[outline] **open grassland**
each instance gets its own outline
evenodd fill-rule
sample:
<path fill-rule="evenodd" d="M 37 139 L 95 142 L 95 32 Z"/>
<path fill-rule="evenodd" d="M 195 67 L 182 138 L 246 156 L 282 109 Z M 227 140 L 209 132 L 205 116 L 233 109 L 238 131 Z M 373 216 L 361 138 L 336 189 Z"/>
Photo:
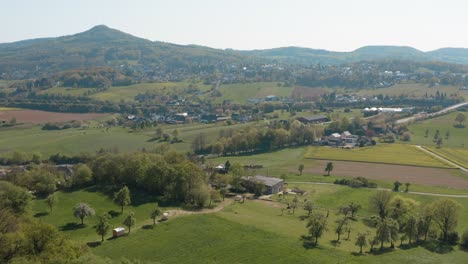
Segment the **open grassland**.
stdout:
<path fill-rule="evenodd" d="M 305 158 L 304 155 L 307 151 L 307 147 L 285 149 L 267 153 L 261 153 L 252 155 L 221 157 L 209 159 L 205 162 L 212 165 L 224 164 L 228 160 L 232 163 L 238 162 L 243 165 L 262 165 L 264 168 L 246 170 L 246 174 L 251 175 L 265 175 L 276 177 L 285 176 L 287 181 L 296 182 L 319 182 L 332 183 L 337 179 L 357 177 L 365 177 L 373 181 L 378 183 L 380 187 L 391 189 L 394 181 L 406 182 L 410 182 L 414 191 L 450 194 L 468 194 L 465 190 L 468 189 L 468 175 L 456 169 L 424 167 L 401 165 L 368 163 L 364 162 L 333 161 L 334 169 L 331 176 L 324 176 L 325 172 L 324 169 L 328 160 L 320 160 Z M 300 164 L 304 165 L 303 175 L 299 175 L 298 168 Z"/>
<path fill-rule="evenodd" d="M 107 100 L 111 101 L 118 102 L 122 100 L 127 101 L 134 101 L 136 96 L 139 94 L 143 94 L 147 92 L 153 92 L 159 95 L 179 95 L 184 94 L 184 90 L 187 89 L 190 84 L 189 82 L 165 82 L 163 83 L 148 83 L 138 84 L 127 86 L 122 86 L 110 87 L 108 90 L 91 95 L 91 97 L 96 99 L 103 100 Z M 206 91 L 210 89 L 210 86 L 205 85 L 201 84 L 195 84 L 201 91 Z"/>
<path fill-rule="evenodd" d="M 49 112 L 37 110 L 19 110 L 10 108 L 4 110 L 0 109 L 0 120 L 4 120 L 8 121 L 15 117 L 17 123 L 31 123 L 35 124 L 51 122 L 57 122 L 74 121 L 72 120 L 80 121 L 87 120 L 96 119 L 108 116 L 110 114 L 86 113 L 67 113 Z"/>
<path fill-rule="evenodd" d="M 366 226 L 362 220 L 374 214 L 369 209 L 369 197 L 376 191 L 372 189 L 358 189 L 333 185 L 291 184 L 287 188 L 297 187 L 308 192 L 305 196 L 299 196 L 299 206 L 294 215 L 285 210 L 282 216 L 280 209 L 285 206 L 286 201 L 291 201 L 294 195 L 287 195 L 285 200 L 279 200 L 273 195 L 273 202 L 253 200 L 248 200 L 244 203 L 234 203 L 225 207 L 222 211 L 208 214 L 180 215 L 149 229 L 144 228 L 153 222 L 149 218 L 149 213 L 155 202 L 155 197 L 133 193 L 133 205 L 125 207 L 123 216 L 116 214 L 110 221 L 112 227 L 120 227 L 126 212 L 134 211 L 137 222 L 130 235 L 115 239 L 108 239 L 102 244 L 91 249 L 95 254 L 117 260 L 123 257 L 165 263 L 283 263 L 287 262 L 300 263 L 412 263 L 464 263 L 466 253 L 455 248 L 451 252 L 443 254 L 433 253 L 423 247 L 401 248 L 376 255 L 360 256 L 356 254 L 358 247 L 354 245 L 356 233 L 368 231 L 375 234 L 375 229 Z M 97 215 L 111 211 L 118 212 L 120 208 L 112 202 L 109 195 L 105 195 L 93 188 L 78 191 L 66 192 L 57 192 L 59 203 L 50 214 L 43 199 L 36 200 L 33 204 L 32 213 L 46 222 L 55 225 L 69 237 L 84 243 L 91 243 L 101 240 L 94 230 L 94 226 L 97 222 L 97 217 L 86 218 L 84 227 L 78 225 L 79 220 L 73 217 L 72 208 L 79 202 L 89 203 L 96 211 Z M 314 202 L 315 210 L 325 214 L 330 211 L 328 219 L 328 231 L 321 237 L 317 248 L 312 248 L 300 238 L 307 233 L 306 222 L 299 219 L 307 213 L 301 208 L 305 198 Z M 351 231 L 350 240 L 346 240 L 347 234 L 343 234 L 340 242 L 336 242 L 336 237 L 334 233 L 335 221 L 340 217 L 335 213 L 339 207 L 353 201 L 362 205 L 356 221 L 351 221 Z M 461 231 L 468 227 L 468 198 L 453 198 L 463 206 L 460 216 L 457 230 Z M 400 192 L 401 196 L 411 198 L 422 204 L 434 201 L 437 197 L 413 195 Z M 164 206 L 164 210 L 173 209 Z"/>
<path fill-rule="evenodd" d="M 269 95 L 275 95 L 281 97 L 289 97 L 294 87 L 288 87 L 278 86 L 276 82 L 254 82 L 256 83 L 230 84 L 224 84 L 219 87 L 219 91 L 222 95 L 222 97 L 214 101 L 221 102 L 224 100 L 232 100 L 238 103 L 246 103 L 248 98 L 263 98 Z"/>
<path fill-rule="evenodd" d="M 468 168 L 468 149 L 462 148 L 447 148 L 443 147 L 441 148 L 437 148 L 431 147 L 430 150 L 447 159 L 462 166 L 466 168 Z"/>
<path fill-rule="evenodd" d="M 454 112 L 449 114 L 430 119 L 424 120 L 424 121 L 409 125 L 409 129 L 412 133 L 412 137 L 410 143 L 415 144 L 429 146 L 436 146 L 435 142 L 433 142 L 434 136 L 438 129 L 443 141 L 442 147 L 454 147 L 459 148 L 464 147 L 464 143 L 468 144 L 468 126 L 462 128 L 458 128 L 453 125 L 456 125 L 455 118 L 458 113 L 462 113 L 466 116 L 468 116 L 468 113 L 464 112 Z M 448 139 L 446 139 L 446 132 L 450 133 Z M 428 137 L 425 137 L 425 131 L 428 130 Z"/>
<path fill-rule="evenodd" d="M 124 207 L 124 213 L 120 215 L 120 207 L 111 201 L 112 193 L 108 195 L 104 194 L 95 188 L 91 187 L 83 190 L 79 190 L 70 192 L 56 192 L 57 197 L 59 202 L 52 212 L 49 211 L 44 199 L 39 199 L 35 201 L 32 208 L 35 216 L 46 222 L 56 226 L 71 238 L 85 242 L 96 241 L 98 237 L 93 229 L 98 220 L 97 216 L 110 212 L 115 216 L 109 221 L 112 228 L 122 226 L 122 222 L 127 213 L 131 211 L 135 213 L 138 220 L 138 224 L 135 229 L 141 228 L 145 224 L 153 223 L 149 216 L 151 210 L 155 204 L 156 198 L 151 196 L 135 192 L 132 195 L 132 205 Z M 80 220 L 74 217 L 72 213 L 72 209 L 81 202 L 86 203 L 92 207 L 96 213 L 96 217 L 85 218 L 85 226 L 80 226 Z"/>
<path fill-rule="evenodd" d="M 129 133 L 128 129 L 118 128 L 111 128 L 107 130 L 104 128 L 91 127 L 86 129 L 70 129 L 54 131 L 43 130 L 38 125 L 31 128 L 18 128 L 14 129 L 0 130 L 0 153 L 18 150 L 28 152 L 39 152 L 46 156 L 57 153 L 66 154 L 68 155 L 89 152 L 95 152 L 101 148 L 108 149 L 115 148 L 121 151 L 134 151 L 143 147 L 150 148 L 156 144 L 149 141 L 150 137 L 137 133 Z"/>
<path fill-rule="evenodd" d="M 9 111 L 18 110 L 22 110 L 19 108 L 5 107 L 0 107 L 0 111 Z"/>
<path fill-rule="evenodd" d="M 53 87 L 48 89 L 40 91 L 40 94 L 61 95 L 66 96 L 68 95 L 73 96 L 83 96 L 88 92 L 93 92 L 97 90 L 94 88 L 83 88 L 63 87 Z"/>
<path fill-rule="evenodd" d="M 447 93 L 447 95 L 454 94 L 458 94 L 467 98 L 468 92 L 466 91 L 459 90 L 459 87 L 455 86 L 447 86 L 443 85 L 430 87 L 426 84 L 414 83 L 402 83 L 390 87 L 384 88 L 364 89 L 357 92 L 358 95 L 365 96 L 376 96 L 381 94 L 383 95 L 396 96 L 403 95 L 406 97 L 419 97 L 427 95 L 428 96 L 434 96 L 437 91 Z"/>
<path fill-rule="evenodd" d="M 350 161 L 356 161 L 376 163 L 424 166 L 428 167 L 451 168 L 451 166 L 421 151 L 414 146 L 398 144 L 379 144 L 375 146 L 362 148 L 346 149 L 327 147 L 310 147 L 305 155 L 305 157 L 313 159 L 318 159 Z"/>
<path fill-rule="evenodd" d="M 263 169 L 251 170 L 246 173 L 253 174 L 272 175 L 278 177 L 282 174 L 288 174 L 292 170 L 297 171 L 299 164 L 304 164 L 311 161 L 303 157 L 307 149 L 306 147 L 299 147 L 297 148 L 290 148 L 272 152 L 256 154 L 252 155 L 236 156 L 222 157 L 210 159 L 207 161 L 216 165 L 221 163 L 224 164 L 228 159 L 231 163 L 239 163 L 243 165 L 262 165 Z"/>
<path fill-rule="evenodd" d="M 71 155 L 86 152 L 95 152 L 101 148 L 108 149 L 114 149 L 125 152 L 130 151 L 135 151 L 143 148 L 150 149 L 164 142 L 155 139 L 155 128 L 134 131 L 128 128 L 116 127 L 112 127 L 108 129 L 101 126 L 99 121 L 86 121 L 88 124 L 86 128 L 72 128 L 64 130 L 42 130 L 40 126 L 24 127 L 0 128 L 0 153 L 9 152 L 16 150 L 28 152 L 39 152 L 46 156 L 57 153 Z M 183 142 L 172 144 L 170 145 L 180 151 L 185 152 L 191 150 L 191 145 L 195 137 L 202 133 L 206 136 L 207 143 L 210 143 L 218 139 L 221 130 L 232 129 L 236 130 L 248 126 L 263 126 L 262 122 L 258 123 L 241 123 L 228 126 L 223 123 L 203 124 L 198 123 L 182 125 L 160 125 L 165 133 L 171 134 L 175 129 L 179 129 L 179 137 Z"/>

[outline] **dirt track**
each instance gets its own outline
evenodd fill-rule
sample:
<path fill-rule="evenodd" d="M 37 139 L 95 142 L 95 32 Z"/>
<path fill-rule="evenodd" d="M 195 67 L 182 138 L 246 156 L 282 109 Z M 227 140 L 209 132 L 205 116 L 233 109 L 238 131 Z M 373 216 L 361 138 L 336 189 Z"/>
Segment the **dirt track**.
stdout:
<path fill-rule="evenodd" d="M 468 189 L 468 180 L 452 175 L 457 170 L 449 169 L 430 168 L 411 166 L 382 164 L 358 162 L 338 161 L 333 161 L 334 167 L 332 173 L 333 175 L 357 177 L 359 176 L 377 180 L 408 182 L 417 184 L 448 187 L 459 189 Z M 306 163 L 305 166 L 305 172 L 317 174 L 325 174 L 324 169 L 328 161 L 320 160 L 317 165 L 308 168 Z"/>
<path fill-rule="evenodd" d="M 10 110 L 8 111 L 0 111 L 0 119 L 8 122 L 14 117 L 15 117 L 18 123 L 32 123 L 34 124 L 52 122 L 62 122 L 75 120 L 79 121 L 93 119 L 106 116 L 109 114 L 87 113 L 82 114 L 76 113 L 64 113 L 50 112 L 35 110 Z"/>

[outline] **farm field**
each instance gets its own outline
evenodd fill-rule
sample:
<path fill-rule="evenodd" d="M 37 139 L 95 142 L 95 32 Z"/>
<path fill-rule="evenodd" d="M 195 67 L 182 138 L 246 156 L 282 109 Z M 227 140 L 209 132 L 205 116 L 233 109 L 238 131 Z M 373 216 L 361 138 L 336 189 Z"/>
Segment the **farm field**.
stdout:
<path fill-rule="evenodd" d="M 297 263 L 309 263 L 313 262 L 328 263 L 344 262 L 349 263 L 372 263 L 386 261 L 390 263 L 463 263 L 467 254 L 457 249 L 445 254 L 433 253 L 421 247 L 401 249 L 377 255 L 360 256 L 352 254 L 359 249 L 353 244 L 357 232 L 369 230 L 374 234 L 375 230 L 367 227 L 360 220 L 351 222 L 351 241 L 346 240 L 346 234 L 342 236 L 341 243 L 335 243 L 336 236 L 333 231 L 336 218 L 335 211 L 338 207 L 351 201 L 359 202 L 364 207 L 358 212 L 358 217 L 368 217 L 373 214 L 369 211 L 368 200 L 374 189 L 356 189 L 342 186 L 324 185 L 290 184 L 289 187 L 298 187 L 308 191 L 307 198 L 315 203 L 316 209 L 324 213 L 330 208 L 329 229 L 319 241 L 319 248 L 308 248 L 299 237 L 307 233 L 305 222 L 298 219 L 307 213 L 298 207 L 295 214 L 288 214 L 286 210 L 282 217 L 280 209 L 284 203 L 248 200 L 244 203 L 236 203 L 226 206 L 223 211 L 207 214 L 189 215 L 172 218 L 168 221 L 157 225 L 154 229 L 145 229 L 141 227 L 151 223 L 148 215 L 154 201 L 152 197 L 142 197 L 137 204 L 128 207 L 124 211 L 135 211 L 137 222 L 130 235 L 117 239 L 106 240 L 103 244 L 91 249 L 93 253 L 116 260 L 120 259 L 125 251 L 125 258 L 155 261 L 165 263 L 177 263 L 186 262 L 189 258 L 191 263 L 283 263 L 288 260 Z M 86 226 L 82 228 L 76 227 L 77 220 L 71 215 L 71 208 L 78 202 L 89 202 L 99 215 L 110 210 L 119 211 L 119 207 L 106 196 L 92 189 L 63 193 L 58 191 L 59 203 L 49 216 L 43 200 L 36 200 L 32 212 L 45 221 L 60 228 L 71 238 L 87 243 L 101 240 L 93 229 L 97 216 L 85 220 Z M 412 198 L 422 203 L 430 202 L 438 197 L 421 196 L 400 193 L 401 196 Z M 468 221 L 468 210 L 463 210 L 460 215 L 458 231 L 464 230 Z M 122 215 L 110 220 L 112 226 L 120 226 Z M 467 208 L 468 199 L 454 199 Z M 291 200 L 293 195 L 288 195 L 286 199 Z M 301 204 L 304 197 L 300 197 Z"/>
<path fill-rule="evenodd" d="M 15 117 L 18 123 L 30 123 L 37 124 L 51 122 L 59 122 L 70 121 L 74 120 L 79 121 L 94 119 L 109 116 L 109 114 L 87 113 L 65 113 L 49 112 L 37 110 L 19 110 L 10 108 L 10 109 L 0 109 L 0 120 L 8 121 Z"/>
<path fill-rule="evenodd" d="M 177 95 L 182 93 L 188 87 L 190 83 L 186 82 L 167 82 L 163 83 L 150 83 L 138 84 L 127 86 L 122 86 L 110 87 L 108 90 L 91 95 L 91 97 L 96 99 L 103 100 L 107 100 L 116 102 L 120 102 L 121 100 L 128 101 L 135 101 L 135 96 L 148 92 L 155 92 L 161 95 Z M 211 87 L 206 85 L 200 84 L 196 84 L 198 88 L 202 91 L 208 91 Z"/>
<path fill-rule="evenodd" d="M 459 87 L 455 86 L 445 86 L 443 85 L 430 87 L 426 84 L 412 83 L 406 83 L 400 84 L 385 88 L 363 89 L 355 93 L 362 96 L 376 96 L 380 94 L 384 95 L 395 96 L 403 95 L 407 97 L 418 97 L 425 96 L 427 92 L 427 96 L 435 95 L 437 91 L 442 92 L 449 94 L 458 94 L 466 98 L 468 96 L 468 92 L 459 90 Z"/>
<path fill-rule="evenodd" d="M 116 149 L 124 152 L 135 151 L 143 148 L 150 149 L 162 143 L 154 139 L 156 128 L 134 131 L 128 128 L 117 127 L 105 128 L 99 126 L 99 121 L 95 121 L 91 120 L 86 128 L 72 128 L 64 130 L 42 130 L 40 126 L 5 128 L 0 130 L 0 153 L 10 152 L 16 150 L 28 152 L 39 152 L 46 156 L 57 153 L 70 155 L 86 152 L 95 152 L 101 148 L 108 149 Z M 185 125 L 161 125 L 164 133 L 170 134 L 177 128 L 180 134 L 179 138 L 184 141 L 182 142 L 170 145 L 177 150 L 185 152 L 191 150 L 191 145 L 195 137 L 202 133 L 206 135 L 207 141 L 209 143 L 217 139 L 221 130 L 226 129 L 240 129 L 246 126 L 255 126 L 255 123 L 241 123 L 228 126 L 223 123 L 205 124 L 194 123 Z"/>
<path fill-rule="evenodd" d="M 45 90 L 41 90 L 40 94 L 60 95 L 67 96 L 65 95 L 76 96 L 83 96 L 88 92 L 93 92 L 97 89 L 93 88 L 82 88 L 64 87 L 53 87 Z"/>
<path fill-rule="evenodd" d="M 219 91 L 223 96 L 215 100 L 215 102 L 221 102 L 224 100 L 232 100 L 238 103 L 246 103 L 248 98 L 263 98 L 269 95 L 275 95 L 281 97 L 289 97 L 294 87 L 288 87 L 278 86 L 276 82 L 254 82 L 256 83 L 232 84 L 224 84 L 219 86 Z"/>
<path fill-rule="evenodd" d="M 150 148 L 156 144 L 147 141 L 152 137 L 137 133 L 129 133 L 127 129 L 119 128 L 112 128 L 108 129 L 91 127 L 87 129 L 75 128 L 52 131 L 43 130 L 38 125 L 31 128 L 20 128 L 0 130 L 0 153 L 10 152 L 16 150 L 28 152 L 38 152 L 47 156 L 58 153 L 69 155 L 90 152 L 95 152 L 101 148 L 108 149 L 116 148 L 120 151 L 135 151 L 144 147 Z"/>
<path fill-rule="evenodd" d="M 306 158 L 326 160 L 358 161 L 365 162 L 375 163 L 394 164 L 419 166 L 445 168 L 451 168 L 451 166 L 431 156 L 426 154 L 414 146 L 401 144 L 378 144 L 378 145 L 370 147 L 350 149 L 345 149 L 326 147 L 309 147 L 305 156 Z"/>
<path fill-rule="evenodd" d="M 450 169 L 423 167 L 400 165 L 396 165 L 373 163 L 342 161 L 333 161 L 334 168 L 332 173 L 336 175 L 350 177 L 364 177 L 373 180 L 385 181 L 394 182 L 392 181 L 409 182 L 415 184 L 443 187 L 458 189 L 468 190 L 468 174 L 465 174 L 457 169 Z M 310 165 L 306 162 L 304 163 L 305 167 L 304 171 L 307 173 L 316 174 L 325 174 L 324 168 L 326 167 L 327 160 L 320 160 L 317 165 Z"/>
<path fill-rule="evenodd" d="M 429 149 L 434 152 L 443 157 L 460 165 L 466 168 L 468 168 L 468 149 L 462 148 L 444 148 L 446 147 L 438 148 L 430 147 Z"/>
<path fill-rule="evenodd" d="M 437 129 L 438 130 L 443 140 L 442 147 L 449 147 L 462 148 L 466 142 L 468 145 L 468 127 L 460 128 L 453 127 L 456 123 L 455 118 L 458 113 L 462 113 L 468 116 L 467 112 L 454 112 L 449 114 L 426 120 L 413 124 L 409 125 L 408 127 L 412 134 L 410 144 L 424 145 L 427 146 L 437 146 L 433 141 L 433 139 Z M 427 139 L 425 136 L 425 132 L 427 130 L 429 131 Z M 449 137 L 450 138 L 446 139 L 446 133 L 449 132 Z"/>

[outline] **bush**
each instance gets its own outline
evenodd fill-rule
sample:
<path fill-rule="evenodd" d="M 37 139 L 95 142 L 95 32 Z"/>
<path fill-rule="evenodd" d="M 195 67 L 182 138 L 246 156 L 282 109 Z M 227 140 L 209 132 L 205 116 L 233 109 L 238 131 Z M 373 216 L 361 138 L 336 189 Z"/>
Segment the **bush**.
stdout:
<path fill-rule="evenodd" d="M 452 245 L 457 245 L 460 239 L 460 238 L 458 234 L 458 232 L 454 231 L 452 232 L 450 232 L 447 237 L 448 241 L 449 244 Z"/>
<path fill-rule="evenodd" d="M 355 177 L 357 178 L 349 179 L 338 179 L 334 181 L 334 184 L 345 185 L 355 188 L 359 188 L 363 187 L 370 188 L 377 188 L 377 184 L 373 182 L 370 182 L 367 178 L 361 177 Z"/>
<path fill-rule="evenodd" d="M 468 230 L 465 230 L 462 235 L 461 240 L 460 246 L 461 248 L 466 250 L 467 248 L 468 250 Z"/>

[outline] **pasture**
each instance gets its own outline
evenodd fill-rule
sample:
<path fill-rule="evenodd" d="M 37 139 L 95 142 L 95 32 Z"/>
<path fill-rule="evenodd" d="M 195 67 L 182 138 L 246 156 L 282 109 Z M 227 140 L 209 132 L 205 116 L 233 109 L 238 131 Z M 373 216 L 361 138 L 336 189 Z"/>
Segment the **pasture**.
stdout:
<path fill-rule="evenodd" d="M 374 163 L 408 165 L 429 167 L 446 168 L 451 168 L 451 166 L 431 156 L 426 154 L 414 146 L 399 144 L 378 144 L 375 146 L 360 148 L 346 149 L 327 147 L 310 147 L 305 155 L 306 158 L 314 159 L 327 160 L 356 161 Z"/>
<path fill-rule="evenodd" d="M 458 113 L 462 113 L 468 116 L 468 113 L 464 112 L 455 112 L 445 115 L 429 119 L 409 125 L 408 127 L 412 134 L 412 137 L 410 143 L 413 144 L 429 146 L 437 146 L 433 140 L 437 130 L 439 130 L 439 133 L 443 140 L 443 148 L 448 147 L 463 148 L 465 143 L 468 143 L 468 125 L 462 128 L 458 128 L 454 126 L 456 123 L 455 118 Z M 428 132 L 428 137 L 425 137 L 426 129 Z M 447 131 L 449 134 L 448 140 L 446 135 Z"/>
<path fill-rule="evenodd" d="M 221 102 L 224 100 L 231 100 L 237 103 L 246 103 L 248 98 L 263 98 L 269 95 L 275 95 L 281 97 L 289 97 L 293 91 L 293 87 L 288 87 L 278 86 L 276 82 L 254 82 L 256 83 L 233 84 L 223 84 L 219 86 L 219 91 L 223 96 L 215 100 L 215 102 Z"/>
<path fill-rule="evenodd" d="M 442 85 L 430 87 L 426 84 L 414 83 L 402 83 L 389 87 L 383 88 L 365 89 L 359 90 L 356 94 L 363 96 L 376 96 L 381 94 L 391 96 L 398 96 L 402 95 L 409 98 L 415 97 L 416 98 L 425 96 L 427 93 L 427 96 L 435 96 L 437 91 L 449 94 L 457 94 L 468 98 L 468 91 L 464 91 L 460 90 L 458 86 L 450 86 Z"/>
<path fill-rule="evenodd" d="M 105 91 L 96 93 L 91 95 L 90 97 L 100 100 L 107 100 L 115 102 L 126 101 L 135 101 L 135 97 L 139 94 L 143 94 L 147 92 L 154 93 L 158 95 L 176 95 L 187 94 L 186 90 L 190 84 L 189 82 L 165 82 L 161 83 L 148 83 L 138 84 L 127 86 L 119 86 L 111 87 Z M 195 85 L 202 91 L 208 91 L 211 87 L 206 85 L 200 84 Z"/>
<path fill-rule="evenodd" d="M 54 122 L 77 121 L 96 119 L 108 116 L 110 114 L 87 113 L 67 113 L 49 112 L 37 110 L 25 110 L 10 108 L 0 109 L 0 120 L 4 120 L 8 121 L 15 117 L 17 123 L 29 123 L 38 124 L 50 122 Z"/>
<path fill-rule="evenodd" d="M 413 262 L 420 263 L 463 263 L 467 254 L 454 247 L 453 251 L 443 254 L 434 253 L 421 246 L 400 248 L 376 255 L 359 256 L 355 254 L 359 249 L 354 244 L 356 233 L 369 230 L 373 235 L 376 230 L 365 226 L 361 219 L 374 214 L 369 211 L 368 201 L 374 190 L 370 189 L 357 189 L 333 185 L 292 184 L 288 187 L 298 187 L 308 191 L 307 195 L 299 198 L 301 206 L 304 197 L 315 203 L 315 210 L 326 214 L 329 209 L 328 230 L 319 241 L 319 246 L 313 249 L 299 237 L 307 234 L 306 223 L 299 218 L 307 213 L 299 206 L 294 214 L 284 211 L 282 216 L 280 208 L 285 206 L 285 200 L 277 201 L 277 197 L 273 197 L 274 202 L 249 200 L 244 203 L 234 203 L 225 207 L 223 211 L 207 214 L 187 215 L 173 218 L 149 229 L 143 227 L 151 223 L 149 212 L 155 201 L 154 197 L 143 197 L 124 210 L 135 212 L 137 223 L 130 235 L 115 239 L 108 239 L 103 243 L 91 249 L 93 253 L 116 260 L 120 259 L 124 251 L 126 258 L 167 263 L 180 263 L 188 260 L 192 263 L 282 263 L 291 261 L 295 263 L 335 263 L 339 262 L 354 263 L 396 262 L 403 263 Z M 102 194 L 91 188 L 82 191 L 66 192 L 58 192 L 59 202 L 50 215 L 43 200 L 36 200 L 33 207 L 33 213 L 44 221 L 59 227 L 71 238 L 86 243 L 99 241 L 100 237 L 95 232 L 93 228 L 97 220 L 97 216 L 85 220 L 85 227 L 77 226 L 78 220 L 72 217 L 71 209 L 78 202 L 88 202 L 99 214 L 113 210 L 119 212 L 119 207 L 112 202 L 107 195 Z M 360 203 L 363 207 L 358 213 L 358 221 L 352 221 L 350 240 L 346 240 L 347 234 L 342 235 L 341 242 L 336 242 L 334 231 L 337 208 L 352 201 Z M 422 196 L 400 193 L 401 196 L 412 198 L 421 203 L 431 202 L 438 197 Z M 458 231 L 465 230 L 468 219 L 468 210 L 461 210 Z M 122 216 L 119 215 L 110 220 L 112 227 L 121 226 Z M 467 208 L 468 199 L 456 198 L 457 201 Z M 290 201 L 294 196 L 289 195 L 285 198 Z"/>

